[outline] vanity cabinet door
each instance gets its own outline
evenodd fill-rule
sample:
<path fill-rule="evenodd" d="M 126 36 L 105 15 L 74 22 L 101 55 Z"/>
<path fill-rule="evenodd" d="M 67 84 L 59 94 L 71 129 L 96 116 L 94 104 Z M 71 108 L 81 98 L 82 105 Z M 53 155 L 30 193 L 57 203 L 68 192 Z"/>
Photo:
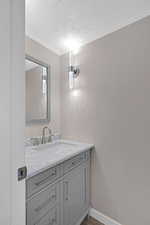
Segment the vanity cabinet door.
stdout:
<path fill-rule="evenodd" d="M 76 224 L 82 214 L 83 200 L 83 167 L 81 166 L 79 166 L 66 175 L 63 182 L 63 194 L 64 198 L 63 203 L 63 225 L 72 225 Z"/>

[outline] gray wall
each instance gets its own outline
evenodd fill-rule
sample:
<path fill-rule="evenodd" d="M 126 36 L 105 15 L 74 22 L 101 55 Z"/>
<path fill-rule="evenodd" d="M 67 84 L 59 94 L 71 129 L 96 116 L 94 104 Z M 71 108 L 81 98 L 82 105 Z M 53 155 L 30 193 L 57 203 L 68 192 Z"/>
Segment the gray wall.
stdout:
<path fill-rule="evenodd" d="M 41 45 L 37 42 L 27 37 L 26 40 L 26 53 L 34 58 L 39 60 L 50 65 L 51 71 L 50 70 L 51 82 L 50 88 L 51 100 L 51 104 L 50 102 L 51 108 L 50 117 L 51 119 L 50 124 L 41 124 L 37 125 L 35 124 L 30 125 L 26 125 L 26 130 L 25 132 L 27 137 L 35 136 L 40 135 L 42 134 L 42 130 L 43 126 L 48 125 L 51 127 L 53 132 L 60 132 L 60 57 L 54 53 L 50 50 Z"/>
<path fill-rule="evenodd" d="M 92 161 L 92 185 L 91 201 L 94 208 L 101 212 L 125 225 L 146 225 L 150 224 L 150 215 L 149 211 L 150 207 L 150 16 L 138 22 L 93 42 L 87 45 L 82 49 L 77 58 L 81 71 L 80 76 L 76 82 L 76 90 L 70 91 L 68 87 L 68 76 L 67 72 L 68 58 L 65 54 L 61 59 L 62 78 L 61 81 L 61 92 L 62 102 L 61 113 L 62 131 L 63 137 L 76 140 L 94 143 L 96 148 Z"/>

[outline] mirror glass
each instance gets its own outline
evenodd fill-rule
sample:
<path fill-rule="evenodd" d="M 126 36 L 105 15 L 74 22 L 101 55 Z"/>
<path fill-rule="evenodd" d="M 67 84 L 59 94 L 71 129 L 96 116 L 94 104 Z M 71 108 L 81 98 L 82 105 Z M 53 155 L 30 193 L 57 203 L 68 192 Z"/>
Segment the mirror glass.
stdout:
<path fill-rule="evenodd" d="M 35 123 L 48 122 L 49 120 L 49 87 L 48 83 L 49 81 L 50 71 L 49 66 L 44 63 L 41 62 L 30 57 L 26 57 L 25 63 L 25 67 L 26 91 L 26 123 Z"/>

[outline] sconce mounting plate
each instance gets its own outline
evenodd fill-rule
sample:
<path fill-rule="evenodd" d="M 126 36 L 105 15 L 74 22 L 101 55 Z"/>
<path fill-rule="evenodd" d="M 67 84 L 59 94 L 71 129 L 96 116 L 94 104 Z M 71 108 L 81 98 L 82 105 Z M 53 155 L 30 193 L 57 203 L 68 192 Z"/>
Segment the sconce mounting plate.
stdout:
<path fill-rule="evenodd" d="M 78 67 L 74 66 L 69 66 L 69 72 L 73 72 L 73 73 L 74 78 L 77 78 L 79 76 L 80 70 Z"/>

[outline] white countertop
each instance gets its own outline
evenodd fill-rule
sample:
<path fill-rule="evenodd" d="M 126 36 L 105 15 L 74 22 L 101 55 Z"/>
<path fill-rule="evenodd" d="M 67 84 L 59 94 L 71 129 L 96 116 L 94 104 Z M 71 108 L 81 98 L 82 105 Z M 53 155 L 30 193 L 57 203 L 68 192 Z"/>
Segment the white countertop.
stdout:
<path fill-rule="evenodd" d="M 79 154 L 80 153 L 88 150 L 93 148 L 95 146 L 92 144 L 90 144 L 75 142 L 63 140 L 57 140 L 57 141 L 39 146 L 35 147 L 34 146 L 28 147 L 26 147 L 25 159 L 27 168 L 27 178 L 28 178 L 37 174 L 40 172 L 44 171 L 44 170 L 59 164 L 72 157 Z"/>

